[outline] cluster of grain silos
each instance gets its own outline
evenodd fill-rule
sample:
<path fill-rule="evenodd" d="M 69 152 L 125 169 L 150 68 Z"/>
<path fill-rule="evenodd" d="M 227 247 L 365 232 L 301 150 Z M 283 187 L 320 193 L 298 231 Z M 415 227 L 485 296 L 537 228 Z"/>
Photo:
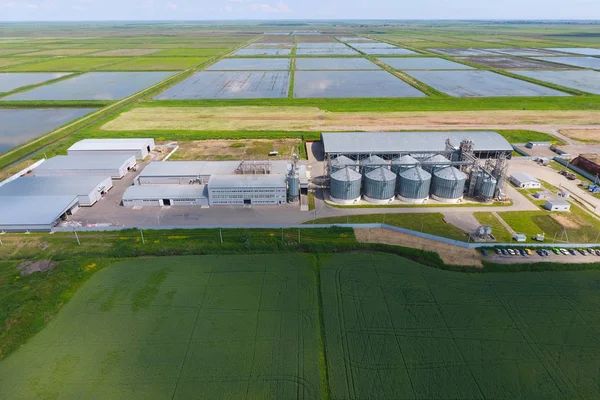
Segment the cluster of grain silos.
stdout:
<path fill-rule="evenodd" d="M 331 161 L 331 180 L 330 193 L 333 201 L 343 204 L 352 204 L 358 202 L 362 195 L 365 201 L 377 204 L 386 204 L 397 198 L 402 201 L 410 203 L 422 203 L 428 200 L 430 196 L 437 201 L 449 203 L 457 203 L 463 199 L 468 178 L 466 174 L 454 167 L 449 159 L 439 155 L 415 157 L 407 154 L 393 159 L 390 163 L 377 156 L 371 156 L 359 161 L 353 161 L 346 157 L 341 156 Z M 473 174 L 472 179 L 476 179 L 475 194 L 478 198 L 493 199 L 497 184 L 496 180 L 487 172 L 481 171 Z"/>

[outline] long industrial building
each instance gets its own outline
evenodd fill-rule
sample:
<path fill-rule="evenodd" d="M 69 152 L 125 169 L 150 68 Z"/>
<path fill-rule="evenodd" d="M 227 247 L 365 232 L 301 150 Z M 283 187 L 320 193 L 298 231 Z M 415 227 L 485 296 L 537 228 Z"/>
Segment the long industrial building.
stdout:
<path fill-rule="evenodd" d="M 155 143 L 153 138 L 117 138 L 115 139 L 109 138 L 107 139 L 84 139 L 74 144 L 67 150 L 67 154 L 72 155 L 114 155 L 118 154 L 129 155 L 133 155 L 138 159 L 144 159 L 151 151 L 155 149 Z"/>
<path fill-rule="evenodd" d="M 11 197 L 15 201 L 21 201 L 16 197 L 63 196 L 77 196 L 78 200 L 80 206 L 91 206 L 101 199 L 103 194 L 107 192 L 114 186 L 111 177 L 105 176 L 90 175 L 88 176 L 70 176 L 66 177 L 58 176 L 39 176 L 21 177 L 6 184 L 0 187 L 0 197 Z"/>
<path fill-rule="evenodd" d="M 308 181 L 306 167 L 297 165 L 288 161 L 179 161 L 153 162 L 146 166 L 136 178 L 134 186 L 127 189 L 122 202 L 123 206 L 175 206 L 179 205 L 216 206 L 280 205 L 289 201 L 294 202 L 298 200 L 302 191 L 308 191 Z"/>
<path fill-rule="evenodd" d="M 109 176 L 115 179 L 121 179 L 128 171 L 133 169 L 136 165 L 136 157 L 133 155 L 110 154 L 106 155 L 77 155 L 57 156 L 49 159 L 34 169 L 34 176 L 81 176 L 98 175 Z"/>
<path fill-rule="evenodd" d="M 9 232 L 14 231 L 49 231 L 54 227 L 59 224 L 62 219 L 73 214 L 79 209 L 79 205 L 77 196 L 62 195 L 58 196 L 27 196 L 19 198 L 17 202 L 14 197 L 6 196 L 0 196 L 0 230 Z"/>
<path fill-rule="evenodd" d="M 513 149 L 509 142 L 499 133 L 491 131 L 414 131 L 410 132 L 337 132 L 333 133 L 323 132 L 320 137 L 324 148 L 326 160 L 342 155 L 353 160 L 360 159 L 371 155 L 375 155 L 388 160 L 407 154 L 416 155 L 416 154 L 429 155 L 458 151 L 462 141 L 469 141 L 473 143 L 473 152 L 476 157 L 482 159 L 504 157 L 510 159 Z"/>

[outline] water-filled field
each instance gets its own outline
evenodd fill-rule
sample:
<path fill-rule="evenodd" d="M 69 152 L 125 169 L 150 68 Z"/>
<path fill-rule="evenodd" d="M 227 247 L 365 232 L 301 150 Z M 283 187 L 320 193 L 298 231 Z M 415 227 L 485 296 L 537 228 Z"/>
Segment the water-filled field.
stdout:
<path fill-rule="evenodd" d="M 413 57 L 409 58 L 379 58 L 379 60 L 395 69 L 402 70 L 440 70 L 473 69 L 472 67 L 440 58 L 432 57 Z"/>
<path fill-rule="evenodd" d="M 0 92 L 9 92 L 25 86 L 34 85 L 68 75 L 67 73 L 0 73 Z"/>
<path fill-rule="evenodd" d="M 368 55 L 416 55 L 419 54 L 411 50 L 400 48 L 360 48 L 359 50 L 364 53 Z"/>
<path fill-rule="evenodd" d="M 324 42 L 320 43 L 316 42 L 309 42 L 307 43 L 298 43 L 297 48 L 300 49 L 327 49 L 340 48 L 344 49 L 348 47 L 345 44 L 337 42 Z"/>
<path fill-rule="evenodd" d="M 285 58 L 230 58 L 221 60 L 207 68 L 208 71 L 287 71 L 290 67 L 290 60 Z"/>
<path fill-rule="evenodd" d="M 343 48 L 300 48 L 296 50 L 296 55 L 301 56 L 326 56 L 349 55 L 359 55 L 360 53 L 348 47 Z"/>
<path fill-rule="evenodd" d="M 516 70 L 511 72 L 539 80 L 555 84 L 593 94 L 600 94 L 600 72 L 596 71 L 586 70 L 553 71 L 518 71 Z"/>
<path fill-rule="evenodd" d="M 158 83 L 172 75 L 172 72 L 92 72 L 47 85 L 38 87 L 31 90 L 11 95 L 4 98 L 6 100 L 118 100 L 129 96 Z"/>
<path fill-rule="evenodd" d="M 466 71 L 408 71 L 407 74 L 442 92 L 454 97 L 495 97 L 506 96 L 510 97 L 515 96 L 567 96 L 567 94 L 553 89 L 497 74 L 489 71 L 477 70 L 468 70 Z"/>
<path fill-rule="evenodd" d="M 291 54 L 291 49 L 287 48 L 245 48 L 237 51 L 232 55 L 237 56 L 287 56 Z"/>
<path fill-rule="evenodd" d="M 440 54 L 451 56 L 473 56 L 494 55 L 499 55 L 491 51 L 477 48 L 430 48 L 426 50 L 428 50 Z"/>
<path fill-rule="evenodd" d="M 506 69 L 560 69 L 571 68 L 565 65 L 528 58 L 513 56 L 501 56 L 497 55 L 495 56 L 475 56 L 460 58 L 463 60 L 493 68 Z"/>
<path fill-rule="evenodd" d="M 43 135 L 57 128 L 96 110 L 88 108 L 55 108 L 33 109 L 0 109 L 0 153 L 5 152 L 28 141 Z"/>
<path fill-rule="evenodd" d="M 587 56 L 585 57 L 546 57 L 536 58 L 540 60 L 552 62 L 578 67 L 592 69 L 600 69 L 600 58 Z"/>
<path fill-rule="evenodd" d="M 596 56 L 600 56 L 600 48 L 550 48 L 546 50 L 575 54 L 583 55 Z"/>
<path fill-rule="evenodd" d="M 212 71 L 200 72 L 168 89 L 162 93 L 154 97 L 155 100 L 209 99 L 239 99 L 262 98 L 284 98 L 288 95 L 290 76 L 290 72 L 238 72 L 226 71 L 222 72 Z"/>
<path fill-rule="evenodd" d="M 485 49 L 492 52 L 502 54 L 517 56 L 535 57 L 538 56 L 552 56 L 561 55 L 559 53 L 544 49 L 519 48 L 496 48 L 492 49 Z"/>
<path fill-rule="evenodd" d="M 364 58 L 298 58 L 296 61 L 296 69 L 299 70 L 381 70 L 379 66 Z"/>
<path fill-rule="evenodd" d="M 386 71 L 299 71 L 295 72 L 294 98 L 389 98 L 426 97 L 423 93 Z"/>

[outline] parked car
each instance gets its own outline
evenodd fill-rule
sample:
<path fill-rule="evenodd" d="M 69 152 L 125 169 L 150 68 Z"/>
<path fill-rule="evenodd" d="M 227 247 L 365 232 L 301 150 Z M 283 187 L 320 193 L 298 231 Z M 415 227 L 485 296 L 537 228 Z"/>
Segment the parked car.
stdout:
<path fill-rule="evenodd" d="M 532 251 L 529 249 L 525 249 L 525 251 L 527 254 L 528 255 L 532 255 Z"/>
<path fill-rule="evenodd" d="M 520 253 L 522 256 L 526 256 L 528 255 L 527 253 L 524 249 L 520 249 Z"/>
<path fill-rule="evenodd" d="M 581 249 L 578 250 L 581 255 L 586 256 L 587 254 L 585 250 Z"/>
<path fill-rule="evenodd" d="M 512 249 L 507 249 L 508 254 L 513 255 L 515 255 L 515 251 Z"/>
<path fill-rule="evenodd" d="M 553 248 L 552 250 L 555 254 L 559 255 L 561 253 L 559 249 L 557 248 Z"/>
<path fill-rule="evenodd" d="M 560 251 L 563 255 L 568 255 L 569 253 L 569 251 L 565 250 L 567 249 L 561 248 Z"/>
<path fill-rule="evenodd" d="M 538 249 L 536 252 L 537 254 L 543 257 L 544 255 L 544 251 L 542 249 Z"/>
<path fill-rule="evenodd" d="M 589 253 L 593 255 L 594 255 L 596 254 L 594 250 L 594 249 L 589 248 L 587 249 L 588 253 Z"/>
<path fill-rule="evenodd" d="M 496 248 L 495 250 L 496 254 L 502 254 L 502 250 L 500 248 Z"/>
<path fill-rule="evenodd" d="M 596 254 L 596 255 L 600 256 L 600 250 L 595 250 Z"/>
<path fill-rule="evenodd" d="M 577 252 L 575 250 L 571 249 L 568 250 L 570 254 L 575 256 L 576 254 L 577 256 Z"/>
<path fill-rule="evenodd" d="M 487 256 L 488 254 L 487 250 L 486 249 L 482 249 L 481 251 L 483 256 Z"/>
<path fill-rule="evenodd" d="M 509 255 L 509 253 L 507 249 L 501 249 L 502 254 L 505 255 Z"/>

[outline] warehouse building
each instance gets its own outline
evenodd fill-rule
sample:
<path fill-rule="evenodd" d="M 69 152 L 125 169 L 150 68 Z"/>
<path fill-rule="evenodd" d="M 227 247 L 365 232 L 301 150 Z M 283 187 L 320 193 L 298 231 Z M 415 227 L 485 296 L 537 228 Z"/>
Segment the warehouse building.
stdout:
<path fill-rule="evenodd" d="M 31 196 L 21 197 L 16 202 L 14 197 L 6 196 L 0 196 L 0 230 L 8 232 L 43 231 L 49 231 L 60 223 L 60 221 L 75 213 L 79 209 L 79 205 L 77 196 L 63 195 L 58 196 Z"/>
<path fill-rule="evenodd" d="M 153 162 L 149 164 L 144 168 L 134 182 L 141 185 L 148 184 L 207 184 L 211 176 L 216 175 L 253 174 L 286 174 L 290 165 L 289 161 L 168 161 L 164 162 Z"/>
<path fill-rule="evenodd" d="M 124 194 L 122 200 L 122 205 L 130 207 L 139 206 L 208 206 L 209 204 L 206 185 L 136 185 L 128 188 Z"/>
<path fill-rule="evenodd" d="M 510 176 L 510 182 L 518 188 L 531 189 L 541 188 L 541 184 L 540 181 L 528 174 L 524 173 L 515 173 Z"/>
<path fill-rule="evenodd" d="M 153 138 L 119 138 L 117 139 L 85 139 L 78 142 L 73 145 L 67 150 L 67 154 L 72 155 L 133 155 L 138 159 L 144 159 L 156 146 Z"/>
<path fill-rule="evenodd" d="M 570 203 L 564 200 L 558 199 L 550 199 L 548 200 L 547 200 L 544 206 L 545 209 L 554 212 L 565 212 L 569 211 L 571 206 Z"/>
<path fill-rule="evenodd" d="M 111 177 L 90 175 L 91 176 L 71 176 L 67 177 L 55 176 L 42 176 L 22 177 L 8 183 L 0 187 L 0 197 L 11 197 L 15 201 L 21 201 L 20 197 L 59 196 L 77 196 L 78 200 L 80 206 L 91 206 L 101 199 L 104 194 L 114 186 Z"/>
<path fill-rule="evenodd" d="M 109 176 L 115 179 L 120 179 L 130 170 L 136 168 L 136 159 L 134 155 L 112 154 L 114 155 L 77 155 L 57 156 L 49 159 L 34 169 L 34 176 L 87 176 L 92 175 Z"/>
<path fill-rule="evenodd" d="M 321 136 L 326 160 L 342 155 L 354 160 L 358 160 L 371 156 L 377 156 L 387 160 L 407 154 L 419 157 L 442 153 L 455 152 L 459 150 L 461 142 L 466 141 L 472 142 L 474 156 L 481 159 L 504 157 L 510 159 L 513 149 L 509 142 L 499 133 L 491 131 L 463 131 L 457 132 L 435 131 L 417 131 L 415 132 L 339 132 L 333 133 L 323 132 Z"/>
<path fill-rule="evenodd" d="M 209 178 L 208 189 L 209 203 L 211 206 L 222 205 L 278 205 L 285 204 L 287 200 L 287 180 L 286 175 L 281 174 L 261 175 L 214 175 Z"/>

